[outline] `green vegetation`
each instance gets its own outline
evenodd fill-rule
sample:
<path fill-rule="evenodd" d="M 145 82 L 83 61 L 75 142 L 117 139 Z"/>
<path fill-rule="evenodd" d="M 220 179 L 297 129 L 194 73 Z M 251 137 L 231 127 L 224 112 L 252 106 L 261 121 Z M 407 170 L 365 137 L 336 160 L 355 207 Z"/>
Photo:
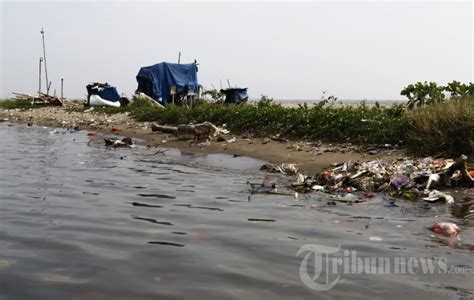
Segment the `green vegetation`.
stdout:
<path fill-rule="evenodd" d="M 26 100 L 14 99 L 9 99 L 7 100 L 0 100 L 0 108 L 7 109 L 27 109 L 35 107 L 36 106 L 33 106 L 31 101 Z"/>
<path fill-rule="evenodd" d="M 320 139 L 333 142 L 380 143 L 397 143 L 404 129 L 399 124 L 404 124 L 404 108 L 401 104 L 386 108 L 378 106 L 369 107 L 363 103 L 357 106 L 335 106 L 322 103 L 311 107 L 306 104 L 293 108 L 283 106 L 264 101 L 257 104 L 223 105 L 204 103 L 192 109 L 181 106 L 168 105 L 165 109 L 154 108 L 142 106 L 137 107 L 132 104 L 131 111 L 133 116 L 140 121 L 155 121 L 159 123 L 173 125 L 185 123 L 197 123 L 207 121 L 219 125 L 227 124 L 228 129 L 237 133 L 250 132 L 258 135 L 275 134 L 292 138 L 311 139 Z"/>

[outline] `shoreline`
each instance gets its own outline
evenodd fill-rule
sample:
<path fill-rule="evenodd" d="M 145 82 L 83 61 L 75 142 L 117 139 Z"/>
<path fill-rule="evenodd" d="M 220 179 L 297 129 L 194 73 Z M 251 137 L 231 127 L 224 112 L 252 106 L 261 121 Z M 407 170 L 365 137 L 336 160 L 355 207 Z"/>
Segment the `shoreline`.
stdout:
<path fill-rule="evenodd" d="M 288 142 L 273 140 L 268 137 L 257 137 L 227 133 L 228 139 L 235 137 L 235 142 L 231 143 L 212 141 L 209 146 L 200 148 L 196 146 L 189 140 L 179 140 L 170 134 L 152 132 L 151 127 L 152 123 L 135 121 L 126 113 L 120 113 L 109 115 L 98 112 L 72 112 L 60 107 L 44 107 L 31 109 L 0 109 L 0 120 L 16 123 L 30 123 L 43 126 L 68 128 L 76 127 L 80 130 L 94 131 L 109 135 L 118 135 L 143 140 L 139 143 L 154 147 L 161 147 L 182 149 L 194 153 L 217 154 L 225 154 L 241 156 L 246 156 L 276 164 L 289 163 L 294 163 L 301 172 L 309 174 L 323 171 L 333 164 L 348 161 L 364 161 L 378 159 L 394 159 L 405 156 L 405 151 L 401 149 L 381 149 L 375 154 L 368 154 L 365 146 L 348 144 L 330 144 L 313 141 L 289 140 Z M 112 127 L 119 130 L 112 132 Z"/>

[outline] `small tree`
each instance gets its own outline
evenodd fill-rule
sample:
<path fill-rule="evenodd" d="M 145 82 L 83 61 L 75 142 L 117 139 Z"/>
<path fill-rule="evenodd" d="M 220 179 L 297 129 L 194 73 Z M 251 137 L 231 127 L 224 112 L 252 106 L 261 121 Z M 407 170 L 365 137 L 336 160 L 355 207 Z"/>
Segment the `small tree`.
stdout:
<path fill-rule="evenodd" d="M 269 97 L 265 95 L 261 95 L 261 97 L 257 104 L 258 107 L 263 107 L 272 105 L 274 99 Z"/>
<path fill-rule="evenodd" d="M 419 107 L 425 105 L 430 105 L 435 103 L 444 101 L 446 97 L 444 93 L 445 87 L 439 86 L 434 82 L 429 82 L 429 83 L 425 81 L 424 83 L 418 82 L 414 84 L 410 84 L 401 91 L 401 96 L 406 96 L 409 100 L 407 106 L 411 109 L 415 107 Z"/>
<path fill-rule="evenodd" d="M 463 84 L 457 81 L 451 81 L 453 82 L 447 84 L 446 89 L 447 92 L 449 92 L 451 97 L 455 97 L 459 96 L 460 97 L 464 97 L 472 95 L 474 95 L 474 84 L 472 83 L 467 84 Z"/>

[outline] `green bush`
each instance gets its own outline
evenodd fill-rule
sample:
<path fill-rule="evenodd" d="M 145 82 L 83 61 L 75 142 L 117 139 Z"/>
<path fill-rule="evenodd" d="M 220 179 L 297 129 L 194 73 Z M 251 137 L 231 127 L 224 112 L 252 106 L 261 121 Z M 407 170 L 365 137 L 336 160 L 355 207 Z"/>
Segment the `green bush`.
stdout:
<path fill-rule="evenodd" d="M 457 81 L 453 81 L 445 86 L 439 86 L 434 82 L 424 82 L 419 82 L 409 85 L 402 90 L 400 94 L 407 97 L 409 100 L 406 106 L 410 109 L 426 105 L 433 105 L 446 100 L 447 99 L 459 97 L 465 97 L 474 96 L 474 83 L 463 84 Z"/>

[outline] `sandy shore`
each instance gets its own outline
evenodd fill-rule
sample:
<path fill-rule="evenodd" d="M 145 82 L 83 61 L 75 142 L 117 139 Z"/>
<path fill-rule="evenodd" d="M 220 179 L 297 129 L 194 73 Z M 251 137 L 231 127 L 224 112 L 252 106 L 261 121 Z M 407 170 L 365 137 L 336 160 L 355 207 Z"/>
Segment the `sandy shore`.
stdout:
<path fill-rule="evenodd" d="M 0 120 L 16 123 L 30 123 L 43 126 L 54 127 L 77 127 L 81 130 L 95 131 L 112 135 L 116 134 L 140 140 L 136 141 L 151 146 L 185 149 L 190 152 L 211 153 L 221 153 L 235 155 L 244 155 L 278 164 L 285 163 L 296 163 L 299 170 L 309 174 L 321 171 L 332 164 L 349 160 L 358 161 L 371 160 L 377 158 L 393 158 L 403 156 L 403 150 L 385 150 L 373 155 L 367 153 L 366 148 L 347 144 L 334 145 L 330 144 L 325 144 L 315 141 L 309 141 L 291 140 L 287 142 L 279 141 L 268 138 L 255 137 L 242 135 L 228 134 L 228 139 L 235 137 L 234 143 L 212 141 L 210 146 L 201 148 L 196 146 L 190 141 L 179 140 L 172 135 L 152 132 L 151 123 L 134 121 L 127 113 L 108 115 L 96 112 L 70 112 L 60 107 L 45 107 L 25 110 L 15 109 L 8 110 L 0 109 Z M 120 129 L 112 133 L 112 128 Z"/>

